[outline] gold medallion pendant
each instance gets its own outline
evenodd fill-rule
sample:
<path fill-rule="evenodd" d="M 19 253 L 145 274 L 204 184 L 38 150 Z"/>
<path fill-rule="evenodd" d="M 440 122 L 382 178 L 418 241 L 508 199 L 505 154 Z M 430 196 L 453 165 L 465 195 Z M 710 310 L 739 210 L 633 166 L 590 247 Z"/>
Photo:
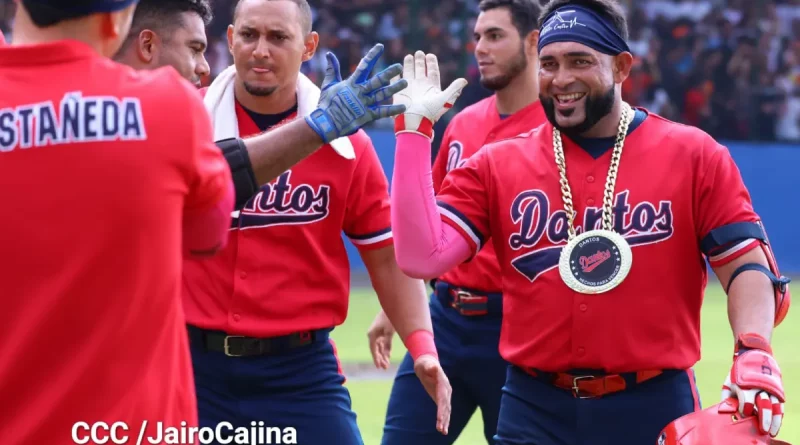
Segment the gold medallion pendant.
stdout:
<path fill-rule="evenodd" d="M 562 197 L 568 221 L 568 242 L 560 254 L 559 271 L 562 279 L 567 286 L 578 292 L 586 294 L 597 294 L 609 291 L 622 283 L 629 273 L 632 263 L 632 249 L 623 236 L 613 230 L 612 212 L 614 196 L 614 189 L 622 151 L 628 128 L 634 117 L 635 111 L 624 101 L 622 114 L 605 187 L 601 229 L 589 230 L 577 236 L 574 224 L 576 213 L 573 206 L 571 192 L 566 173 L 566 165 L 560 131 L 553 128 L 553 141 L 556 163 L 560 172 Z"/>

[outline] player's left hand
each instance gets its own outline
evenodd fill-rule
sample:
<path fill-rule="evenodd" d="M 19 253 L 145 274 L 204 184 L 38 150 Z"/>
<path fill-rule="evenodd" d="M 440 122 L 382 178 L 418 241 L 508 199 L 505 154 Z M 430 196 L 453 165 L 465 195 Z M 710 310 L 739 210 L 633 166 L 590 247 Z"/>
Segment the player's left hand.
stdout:
<path fill-rule="evenodd" d="M 785 396 L 780 369 L 773 355 L 768 341 L 758 334 L 741 334 L 737 340 L 732 368 L 723 386 L 721 397 L 723 401 L 731 397 L 738 399 L 739 412 L 744 416 L 750 416 L 757 415 L 760 433 L 776 437 L 782 424 L 784 410 Z"/>
<path fill-rule="evenodd" d="M 448 378 L 445 374 L 438 359 L 430 355 L 421 355 L 416 360 L 414 364 L 414 370 L 428 394 L 433 398 L 437 405 L 437 430 L 444 435 L 448 435 L 451 411 L 451 400 L 452 388 Z"/>
<path fill-rule="evenodd" d="M 433 126 L 454 104 L 468 82 L 463 77 L 452 82 L 446 90 L 441 90 L 440 74 L 437 57 L 433 54 L 426 54 L 418 50 L 414 55 L 407 55 L 404 60 L 403 73 L 403 80 L 408 81 L 408 87 L 394 96 L 394 103 L 405 106 L 406 110 L 403 114 L 395 118 L 395 133 L 412 132 L 433 139 Z"/>

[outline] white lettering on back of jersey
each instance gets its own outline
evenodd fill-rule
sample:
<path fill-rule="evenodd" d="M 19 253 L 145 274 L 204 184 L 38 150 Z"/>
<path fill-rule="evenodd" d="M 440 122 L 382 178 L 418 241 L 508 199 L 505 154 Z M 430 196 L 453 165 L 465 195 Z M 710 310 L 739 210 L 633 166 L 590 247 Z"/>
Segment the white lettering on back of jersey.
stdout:
<path fill-rule="evenodd" d="M 147 139 L 140 99 L 133 97 L 125 97 L 121 99 L 110 96 L 84 96 L 79 92 L 66 93 L 57 108 L 52 101 L 46 101 L 18 106 L 14 109 L 8 108 L 0 110 L 0 153 L 12 151 L 17 148 L 24 149 L 73 143 L 111 141 L 139 141 Z"/>

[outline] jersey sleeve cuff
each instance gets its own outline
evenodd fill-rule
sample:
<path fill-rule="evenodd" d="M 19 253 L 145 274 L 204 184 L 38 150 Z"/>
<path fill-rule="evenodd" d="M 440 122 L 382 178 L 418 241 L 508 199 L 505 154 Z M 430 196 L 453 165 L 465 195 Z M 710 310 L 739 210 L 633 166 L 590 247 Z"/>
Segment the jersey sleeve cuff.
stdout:
<path fill-rule="evenodd" d="M 376 249 L 388 246 L 393 243 L 393 236 L 391 227 L 390 227 L 377 231 L 361 235 L 349 234 L 345 234 L 354 246 L 355 245 L 360 250 L 369 250 Z"/>
<path fill-rule="evenodd" d="M 479 251 L 483 246 L 485 242 L 485 237 L 468 218 L 454 207 L 442 201 L 437 201 L 438 208 L 443 222 L 454 228 L 469 242 L 470 246 L 473 250 L 473 255 Z"/>
<path fill-rule="evenodd" d="M 723 250 L 716 252 L 708 258 L 710 266 L 715 268 L 718 267 L 723 266 L 735 260 L 759 246 L 760 241 L 756 239 L 748 239 L 729 246 Z"/>

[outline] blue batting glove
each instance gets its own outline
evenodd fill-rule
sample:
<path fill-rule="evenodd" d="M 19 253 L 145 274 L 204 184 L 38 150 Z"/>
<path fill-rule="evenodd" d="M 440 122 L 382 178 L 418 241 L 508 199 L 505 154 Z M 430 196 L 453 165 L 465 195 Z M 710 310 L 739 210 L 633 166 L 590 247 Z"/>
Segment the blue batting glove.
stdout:
<path fill-rule="evenodd" d="M 404 78 L 393 83 L 390 81 L 402 73 L 403 69 L 401 64 L 394 64 L 373 77 L 369 77 L 384 50 L 383 44 L 376 44 L 361 61 L 351 76 L 343 81 L 341 77 L 339 61 L 331 51 L 326 54 L 328 64 L 317 109 L 305 117 L 306 122 L 322 139 L 325 144 L 341 137 L 352 135 L 366 124 L 382 118 L 391 117 L 404 113 L 407 108 L 403 105 L 377 105 L 407 87 L 408 83 Z"/>

